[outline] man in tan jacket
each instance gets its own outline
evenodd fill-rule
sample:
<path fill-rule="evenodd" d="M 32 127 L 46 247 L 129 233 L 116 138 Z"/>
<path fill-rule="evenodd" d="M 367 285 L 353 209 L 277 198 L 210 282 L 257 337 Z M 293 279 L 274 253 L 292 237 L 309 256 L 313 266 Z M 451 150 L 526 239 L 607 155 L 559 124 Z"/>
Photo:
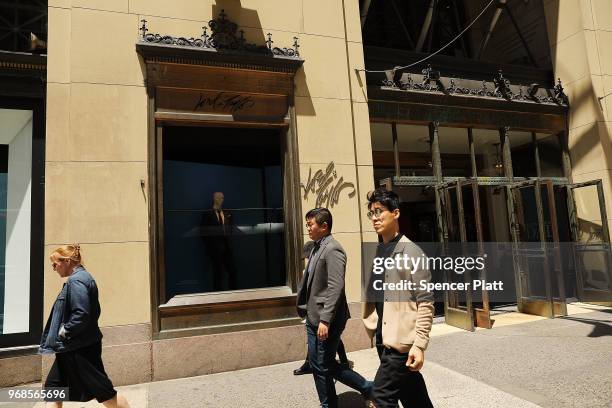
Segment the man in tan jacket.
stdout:
<path fill-rule="evenodd" d="M 432 293 L 418 289 L 420 282 L 424 280 L 428 282 L 432 279 L 429 270 L 422 268 L 415 271 L 410 271 L 389 261 L 385 266 L 383 272 L 371 273 L 372 279 L 368 285 L 379 289 L 373 292 L 369 289 L 363 312 L 363 320 L 370 338 L 375 339 L 380 363 L 374 382 L 371 407 L 380 408 L 396 408 L 400 399 L 404 407 L 425 408 L 432 407 L 423 377 L 419 371 L 424 364 L 424 352 L 427 347 L 433 319 L 434 306 Z M 400 215 L 399 198 L 395 192 L 378 189 L 368 194 L 368 217 L 372 220 L 374 229 L 383 240 L 377 247 L 376 257 L 384 260 L 408 257 L 414 258 L 421 257 L 423 253 L 419 247 L 400 233 L 398 220 Z M 412 289 L 390 290 L 381 285 L 385 283 L 396 284 L 402 282 L 413 282 Z M 374 280 L 378 280 L 377 284 L 373 285 Z"/>

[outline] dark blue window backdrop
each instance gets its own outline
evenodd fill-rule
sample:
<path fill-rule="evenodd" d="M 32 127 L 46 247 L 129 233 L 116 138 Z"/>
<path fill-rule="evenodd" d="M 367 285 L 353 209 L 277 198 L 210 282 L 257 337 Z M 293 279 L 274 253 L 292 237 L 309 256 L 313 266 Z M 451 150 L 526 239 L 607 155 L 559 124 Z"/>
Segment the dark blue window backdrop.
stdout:
<path fill-rule="evenodd" d="M 281 153 L 281 134 L 275 130 L 222 128 L 216 127 L 165 127 L 163 131 L 163 181 L 165 261 L 167 299 L 180 294 L 282 286 L 286 284 Z M 223 225 L 212 226 L 221 217 L 212 209 L 214 192 L 223 192 Z"/>

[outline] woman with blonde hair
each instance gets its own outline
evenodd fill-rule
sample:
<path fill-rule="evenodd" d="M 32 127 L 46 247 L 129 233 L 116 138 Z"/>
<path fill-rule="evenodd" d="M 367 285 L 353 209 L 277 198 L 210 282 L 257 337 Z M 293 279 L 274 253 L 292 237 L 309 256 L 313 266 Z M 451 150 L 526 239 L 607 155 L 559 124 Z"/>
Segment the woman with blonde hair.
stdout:
<path fill-rule="evenodd" d="M 98 297 L 98 291 L 95 280 L 82 265 L 80 245 L 76 244 L 62 246 L 56 249 L 50 256 L 53 270 L 62 278 L 67 278 L 53 306 L 42 336 L 40 347 L 40 353 L 55 353 L 55 359 L 45 383 L 45 387 L 68 387 L 68 401 L 88 401 L 94 398 L 106 407 L 129 408 L 129 404 L 124 397 L 118 395 L 104 369 L 101 355 L 102 349 L 101 344 L 102 334 L 97 323 L 101 312 Z M 47 402 L 52 407 L 62 407 L 62 401 Z"/>

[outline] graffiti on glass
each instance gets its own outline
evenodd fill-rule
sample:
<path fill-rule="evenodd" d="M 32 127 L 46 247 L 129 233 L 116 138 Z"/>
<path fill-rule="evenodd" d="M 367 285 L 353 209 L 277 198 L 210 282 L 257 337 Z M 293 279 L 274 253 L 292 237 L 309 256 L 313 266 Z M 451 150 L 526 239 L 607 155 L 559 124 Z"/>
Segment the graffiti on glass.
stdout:
<path fill-rule="evenodd" d="M 356 192 L 354 184 L 350 182 L 346 182 L 343 177 L 338 177 L 335 167 L 334 162 L 330 162 L 325 169 L 319 169 L 313 175 L 312 166 L 309 170 L 308 178 L 306 183 L 301 183 L 301 187 L 304 192 L 303 198 L 307 201 L 310 194 L 316 195 L 316 207 L 325 207 L 332 208 L 338 203 L 342 191 L 349 188 L 348 197 L 351 198 L 355 196 Z"/>
<path fill-rule="evenodd" d="M 228 111 L 233 114 L 242 110 L 250 108 L 254 106 L 255 102 L 251 96 L 246 96 L 238 94 L 220 92 L 214 96 L 207 96 L 200 94 L 197 102 L 193 110 L 195 111 L 200 110 L 206 110 L 207 107 L 217 111 Z"/>

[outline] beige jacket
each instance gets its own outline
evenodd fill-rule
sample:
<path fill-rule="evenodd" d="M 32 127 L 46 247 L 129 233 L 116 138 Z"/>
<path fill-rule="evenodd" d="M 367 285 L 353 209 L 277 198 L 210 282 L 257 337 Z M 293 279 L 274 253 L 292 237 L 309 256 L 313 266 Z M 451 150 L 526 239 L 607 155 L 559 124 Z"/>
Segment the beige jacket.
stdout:
<path fill-rule="evenodd" d="M 383 344 L 402 353 L 407 353 L 413 344 L 424 350 L 428 347 L 429 339 L 429 333 L 432 326 L 434 309 L 433 294 L 429 292 L 418 290 L 418 285 L 421 280 L 431 281 L 431 274 L 429 270 L 421 268 L 412 275 L 408 270 L 388 269 L 384 282 L 398 282 L 403 279 L 415 282 L 417 289 L 411 292 L 385 291 L 385 295 L 382 332 Z M 375 302 L 365 302 L 363 306 L 363 321 L 370 339 L 374 339 L 379 317 L 376 312 Z M 399 254 L 406 254 L 410 257 L 421 257 L 423 252 L 417 245 L 404 236 L 396 245 L 392 252 L 392 258 Z"/>

